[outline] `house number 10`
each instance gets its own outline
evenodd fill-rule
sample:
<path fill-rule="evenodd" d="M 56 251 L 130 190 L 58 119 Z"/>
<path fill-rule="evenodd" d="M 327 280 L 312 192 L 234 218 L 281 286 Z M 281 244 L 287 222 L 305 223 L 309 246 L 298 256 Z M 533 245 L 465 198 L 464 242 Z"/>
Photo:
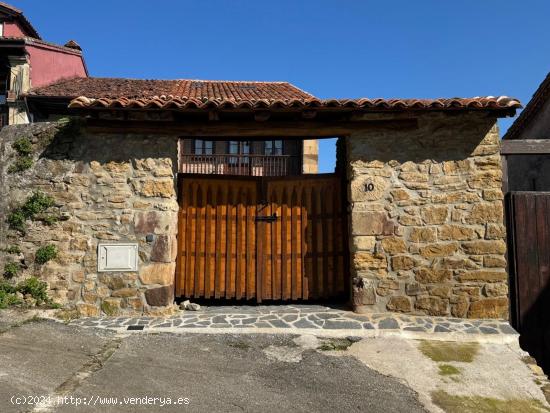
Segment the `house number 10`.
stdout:
<path fill-rule="evenodd" d="M 370 192 L 374 191 L 375 187 L 373 183 L 367 183 L 369 184 L 365 184 L 365 190 L 366 192 Z"/>

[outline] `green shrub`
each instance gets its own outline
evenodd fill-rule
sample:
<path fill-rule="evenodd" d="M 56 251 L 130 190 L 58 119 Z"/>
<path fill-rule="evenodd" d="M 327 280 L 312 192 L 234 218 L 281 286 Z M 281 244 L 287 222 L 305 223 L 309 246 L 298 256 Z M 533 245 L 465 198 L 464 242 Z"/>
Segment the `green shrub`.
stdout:
<path fill-rule="evenodd" d="M 36 253 L 35 258 L 36 263 L 40 264 L 40 265 L 44 264 L 53 259 L 56 258 L 58 253 L 57 248 L 55 245 L 48 245 L 39 248 Z"/>
<path fill-rule="evenodd" d="M 24 295 L 29 294 L 36 300 L 36 304 L 39 305 L 46 303 L 51 305 L 52 301 L 48 296 L 47 291 L 47 283 L 43 282 L 39 280 L 35 277 L 31 277 L 19 283 L 16 287 L 17 291 Z"/>
<path fill-rule="evenodd" d="M 3 290 L 0 290 L 0 309 L 5 309 L 9 307 L 14 305 L 21 304 L 21 300 L 14 294 L 16 293 L 9 293 Z"/>
<path fill-rule="evenodd" d="M 29 155 L 32 153 L 33 149 L 31 141 L 28 138 L 24 137 L 26 138 L 21 138 L 16 140 L 12 145 L 15 151 L 16 150 L 19 155 Z"/>
<path fill-rule="evenodd" d="M 17 274 L 19 270 L 19 266 L 17 263 L 13 262 L 7 262 L 4 267 L 4 271 L 3 274 L 4 278 L 9 279 L 13 278 L 18 275 Z"/>
<path fill-rule="evenodd" d="M 0 281 L 0 291 L 7 293 L 13 294 L 17 292 L 17 290 L 16 286 L 4 281 Z"/>
<path fill-rule="evenodd" d="M 21 250 L 19 246 L 15 245 L 11 245 L 3 249 L 3 251 L 9 254 L 20 254 L 21 252 Z"/>
<path fill-rule="evenodd" d="M 23 171 L 31 168 L 33 164 L 33 161 L 31 157 L 27 156 L 19 156 L 15 161 L 8 169 L 8 173 L 14 173 L 21 172 Z"/>
<path fill-rule="evenodd" d="M 23 206 L 22 205 L 22 210 L 26 218 L 30 218 L 32 219 L 35 215 L 43 212 L 54 205 L 54 201 L 51 197 L 44 194 L 40 192 L 34 192 L 27 200 Z"/>
<path fill-rule="evenodd" d="M 7 221 L 9 225 L 10 229 L 16 230 L 21 232 L 25 232 L 25 222 L 26 218 L 24 213 L 23 212 L 20 208 L 18 208 L 14 210 L 8 215 Z"/>

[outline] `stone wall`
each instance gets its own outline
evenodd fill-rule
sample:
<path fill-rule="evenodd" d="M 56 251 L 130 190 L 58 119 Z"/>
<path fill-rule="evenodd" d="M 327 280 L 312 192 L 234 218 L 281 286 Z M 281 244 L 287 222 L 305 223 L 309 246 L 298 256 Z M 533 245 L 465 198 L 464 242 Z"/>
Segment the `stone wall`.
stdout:
<path fill-rule="evenodd" d="M 55 205 L 47 212 L 56 219 L 48 225 L 45 220 L 28 220 L 26 234 L 10 229 L 3 218 L 0 223 L 0 272 L 7 261 L 17 261 L 21 266 L 20 279 L 34 274 L 48 282 L 54 300 L 69 307 L 76 307 L 82 315 L 114 314 L 135 312 L 155 314 L 170 312 L 173 301 L 178 207 L 175 185 L 177 150 L 177 138 L 168 136 L 110 135 L 88 134 L 72 123 L 61 122 L 54 124 L 15 125 L 3 128 L 0 134 L 0 193 L 4 194 L 0 202 L 0 215 L 5 218 L 36 190 L 50 196 L 55 200 Z M 139 243 L 139 272 L 97 273 L 97 246 L 100 241 L 135 242 Z M 25 136 L 32 142 L 34 163 L 30 169 L 15 173 L 7 172 L 17 157 L 12 147 L 12 142 Z M 44 265 L 35 264 L 34 256 L 38 248 L 45 245 L 55 245 L 59 252 L 58 257 Z M 9 253 L 4 250 L 15 244 L 22 249 L 20 254 Z"/>
<path fill-rule="evenodd" d="M 433 114 L 420 116 L 418 129 L 406 130 L 366 131 L 354 134 L 345 140 L 349 160 L 348 167 L 351 232 L 350 245 L 352 253 L 353 301 L 357 311 L 392 311 L 405 313 L 477 318 L 506 318 L 508 313 L 505 230 L 503 223 L 503 213 L 498 130 L 494 119 L 478 113 L 454 115 Z"/>

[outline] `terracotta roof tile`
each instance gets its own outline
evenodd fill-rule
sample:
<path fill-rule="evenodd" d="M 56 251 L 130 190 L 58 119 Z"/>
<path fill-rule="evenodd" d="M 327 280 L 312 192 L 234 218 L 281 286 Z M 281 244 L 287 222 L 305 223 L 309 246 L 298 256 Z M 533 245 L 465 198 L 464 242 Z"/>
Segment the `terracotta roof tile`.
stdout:
<path fill-rule="evenodd" d="M 286 82 L 256 82 L 218 81 L 188 80 L 147 80 L 112 78 L 82 78 L 66 79 L 44 87 L 31 90 L 29 95 L 75 98 L 81 96 L 92 98 L 148 98 L 156 96 L 177 96 L 190 99 L 254 100 L 267 99 L 305 99 L 314 97 Z"/>
<path fill-rule="evenodd" d="M 286 82 L 252 82 L 185 80 L 145 80 L 106 78 L 76 78 L 61 81 L 29 92 L 29 97 L 37 96 L 65 98 L 70 100 L 69 108 L 89 109 L 112 108 L 158 109 L 184 111 L 189 110 L 240 110 L 316 109 L 381 111 L 422 110 L 512 110 L 522 107 L 518 100 L 504 96 L 498 97 L 453 98 L 437 99 L 320 99 Z"/>
<path fill-rule="evenodd" d="M 509 109 L 514 110 L 522 106 L 519 101 L 504 96 L 500 97 L 457 98 L 447 99 L 356 99 L 318 99 L 313 97 L 302 99 L 239 99 L 201 99 L 162 95 L 153 97 L 133 99 L 129 98 L 90 98 L 83 96 L 73 99 L 68 106 L 72 108 L 104 109 L 102 108 L 153 109 L 176 110 L 180 111 L 201 109 L 205 110 L 218 109 L 247 109 L 251 110 L 272 109 L 351 109 L 371 111 L 432 110 L 498 110 Z"/>

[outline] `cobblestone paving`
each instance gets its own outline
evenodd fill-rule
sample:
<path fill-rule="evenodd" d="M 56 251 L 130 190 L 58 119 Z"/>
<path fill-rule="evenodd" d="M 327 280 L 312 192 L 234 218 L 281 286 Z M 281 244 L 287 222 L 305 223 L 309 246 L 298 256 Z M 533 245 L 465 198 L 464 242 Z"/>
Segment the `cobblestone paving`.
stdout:
<path fill-rule="evenodd" d="M 85 318 L 72 321 L 72 324 L 88 327 L 97 327 L 116 330 L 125 330 L 130 326 L 144 326 L 145 330 L 164 329 L 219 329 L 223 328 L 256 329 L 342 330 L 373 330 L 396 330 L 427 333 L 452 333 L 494 335 L 517 335 L 515 331 L 506 321 L 496 320 L 474 320 L 442 317 L 412 316 L 393 314 L 378 314 L 360 315 L 349 311 L 321 306 L 289 305 L 285 306 L 243 306 L 203 307 L 198 311 L 183 311 L 179 314 L 169 317 L 119 317 Z"/>

